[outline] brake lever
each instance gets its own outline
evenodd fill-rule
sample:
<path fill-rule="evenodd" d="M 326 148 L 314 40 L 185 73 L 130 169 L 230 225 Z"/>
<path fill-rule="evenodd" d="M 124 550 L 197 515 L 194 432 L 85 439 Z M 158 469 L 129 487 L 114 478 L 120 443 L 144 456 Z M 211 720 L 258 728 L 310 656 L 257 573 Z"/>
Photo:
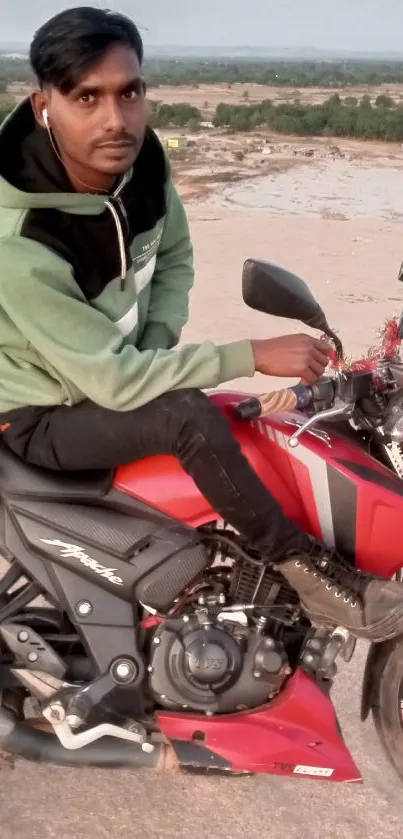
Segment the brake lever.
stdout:
<path fill-rule="evenodd" d="M 298 447 L 300 437 L 304 432 L 309 430 L 318 423 L 323 421 L 344 418 L 350 418 L 353 413 L 354 403 L 345 403 L 338 399 L 333 407 L 320 412 L 311 417 L 296 431 L 290 437 L 287 444 L 292 448 Z"/>

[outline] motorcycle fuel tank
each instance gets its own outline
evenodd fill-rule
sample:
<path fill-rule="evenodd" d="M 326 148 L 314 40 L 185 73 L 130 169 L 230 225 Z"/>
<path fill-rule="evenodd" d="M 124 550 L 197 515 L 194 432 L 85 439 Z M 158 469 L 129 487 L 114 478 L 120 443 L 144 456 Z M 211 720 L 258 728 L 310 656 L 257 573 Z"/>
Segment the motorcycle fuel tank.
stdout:
<path fill-rule="evenodd" d="M 337 425 L 317 427 L 303 435 L 297 448 L 290 448 L 288 441 L 301 419 L 301 415 L 281 414 L 246 422 L 233 419 L 233 407 L 251 394 L 232 392 L 216 392 L 210 396 L 229 418 L 235 435 L 245 455 L 263 482 L 281 505 L 286 515 L 308 532 L 356 560 L 357 565 L 364 570 L 390 577 L 403 566 L 402 526 L 403 516 L 403 482 L 388 469 L 368 454 L 360 444 L 337 429 Z M 117 469 L 114 485 L 117 490 L 133 496 L 183 522 L 196 528 L 220 518 L 173 456 L 159 456 L 145 459 Z"/>

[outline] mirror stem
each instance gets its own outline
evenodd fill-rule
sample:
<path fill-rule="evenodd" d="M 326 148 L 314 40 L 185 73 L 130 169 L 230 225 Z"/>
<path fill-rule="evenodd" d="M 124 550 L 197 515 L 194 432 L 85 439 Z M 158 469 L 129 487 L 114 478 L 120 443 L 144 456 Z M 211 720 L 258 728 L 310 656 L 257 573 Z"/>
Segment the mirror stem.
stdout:
<path fill-rule="evenodd" d="M 324 331 L 327 336 L 333 341 L 339 359 L 342 360 L 344 359 L 344 351 L 343 346 L 340 340 L 334 332 L 328 326 Z"/>

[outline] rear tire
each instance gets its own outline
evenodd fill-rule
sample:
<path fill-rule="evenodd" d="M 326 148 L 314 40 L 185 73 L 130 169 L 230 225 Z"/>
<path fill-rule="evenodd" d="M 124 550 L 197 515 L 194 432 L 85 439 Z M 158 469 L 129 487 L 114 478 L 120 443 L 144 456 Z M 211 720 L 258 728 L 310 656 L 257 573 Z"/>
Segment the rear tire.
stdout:
<path fill-rule="evenodd" d="M 391 643 L 390 651 L 379 677 L 379 682 L 375 689 L 372 709 L 375 726 L 388 758 L 403 781 L 403 637 Z"/>

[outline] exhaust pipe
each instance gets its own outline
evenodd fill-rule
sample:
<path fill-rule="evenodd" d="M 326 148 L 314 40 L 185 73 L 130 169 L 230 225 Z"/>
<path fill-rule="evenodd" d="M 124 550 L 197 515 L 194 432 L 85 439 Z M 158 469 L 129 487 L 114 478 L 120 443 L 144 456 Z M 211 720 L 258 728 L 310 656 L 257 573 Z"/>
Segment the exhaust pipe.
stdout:
<path fill-rule="evenodd" d="M 109 737 L 105 737 L 81 749 L 75 750 L 66 750 L 55 736 L 33 728 L 27 724 L 16 721 L 13 716 L 4 710 L 0 710 L 0 748 L 6 752 L 36 762 L 43 762 L 67 766 L 121 767 L 149 768 L 161 771 L 170 768 L 175 768 L 175 760 L 170 749 L 163 744 L 157 743 L 151 753 L 147 753 L 129 741 L 118 740 Z"/>
<path fill-rule="evenodd" d="M 65 749 L 56 736 L 31 727 L 25 723 L 16 721 L 12 714 L 0 708 L 0 749 L 12 756 L 21 757 L 32 762 L 40 762 L 68 766 L 88 766 L 108 768 L 147 768 L 160 772 L 178 770 L 209 772 L 231 774 L 231 763 L 202 745 L 184 740 L 174 740 L 168 744 L 156 743 L 151 753 L 144 752 L 140 747 L 130 742 L 109 737 L 105 737 L 80 749 L 73 750 Z"/>

